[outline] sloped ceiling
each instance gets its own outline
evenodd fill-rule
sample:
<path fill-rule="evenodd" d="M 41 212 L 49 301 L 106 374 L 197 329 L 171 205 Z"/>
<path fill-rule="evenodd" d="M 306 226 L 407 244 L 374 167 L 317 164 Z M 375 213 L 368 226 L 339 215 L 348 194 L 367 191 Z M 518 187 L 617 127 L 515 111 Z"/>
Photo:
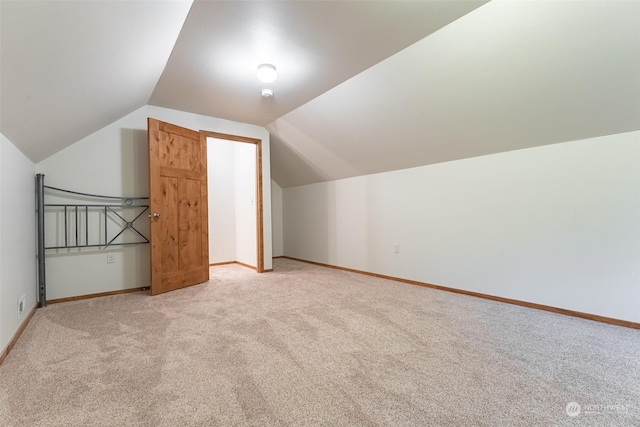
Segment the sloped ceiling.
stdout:
<path fill-rule="evenodd" d="M 0 131 L 34 162 L 38 162 L 146 104 L 161 75 L 190 8 L 191 2 L 109 1 L 14 1 L 0 0 Z"/>
<path fill-rule="evenodd" d="M 640 129 L 640 2 L 537 1 L 515 2 L 489 3 L 269 124 L 273 150 L 273 177 L 282 186 L 287 187 L 436 163 L 499 152 L 631 131 Z"/>
<path fill-rule="evenodd" d="M 640 129 L 640 1 L 530 1 L 526 2 L 480 1 L 309 2 L 139 1 L 100 2 L 1 1 L 0 9 L 0 131 L 36 163 L 145 104 L 150 104 L 265 126 L 272 138 L 272 176 L 281 186 L 287 187 Z M 264 87 L 255 77 L 255 67 L 264 61 L 276 64 L 280 76 L 270 87 L 276 92 L 274 98 L 262 99 L 258 91 Z"/>
<path fill-rule="evenodd" d="M 299 1 L 237 2 L 195 1 L 167 65 L 150 100 L 150 104 L 264 126 L 375 64 L 425 37 L 487 1 L 364 1 Z M 275 64 L 280 75 L 274 83 L 266 85 L 256 78 L 256 66 L 262 63 Z M 262 100 L 260 90 L 265 87 L 274 90 L 275 97 Z"/>

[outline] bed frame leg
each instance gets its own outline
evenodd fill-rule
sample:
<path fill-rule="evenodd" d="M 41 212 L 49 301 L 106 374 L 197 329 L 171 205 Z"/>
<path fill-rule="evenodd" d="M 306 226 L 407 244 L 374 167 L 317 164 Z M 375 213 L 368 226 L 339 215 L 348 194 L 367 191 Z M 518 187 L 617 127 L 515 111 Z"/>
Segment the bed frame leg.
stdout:
<path fill-rule="evenodd" d="M 39 307 L 46 307 L 46 280 L 45 261 L 44 228 L 44 174 L 36 174 L 36 186 L 37 218 L 37 251 L 38 273 L 38 295 Z"/>

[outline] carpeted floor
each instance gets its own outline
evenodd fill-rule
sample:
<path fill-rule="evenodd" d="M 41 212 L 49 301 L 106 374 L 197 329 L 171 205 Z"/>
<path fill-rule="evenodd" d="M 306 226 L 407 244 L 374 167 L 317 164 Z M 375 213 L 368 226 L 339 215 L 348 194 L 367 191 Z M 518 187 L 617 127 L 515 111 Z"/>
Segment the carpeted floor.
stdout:
<path fill-rule="evenodd" d="M 274 272 L 260 275 L 239 265 L 214 266 L 209 283 L 154 297 L 137 293 L 52 305 L 39 310 L 0 369 L 0 424 L 4 426 L 384 426 L 640 425 L 640 331 L 365 276 L 283 259 L 275 259 Z"/>

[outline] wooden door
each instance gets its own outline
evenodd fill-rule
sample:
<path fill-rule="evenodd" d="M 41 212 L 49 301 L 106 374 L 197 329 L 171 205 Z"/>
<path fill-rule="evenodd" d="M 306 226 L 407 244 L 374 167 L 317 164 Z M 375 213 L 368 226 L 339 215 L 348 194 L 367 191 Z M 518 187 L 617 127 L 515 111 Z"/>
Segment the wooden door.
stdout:
<path fill-rule="evenodd" d="M 148 123 L 148 136 L 150 155 L 150 169 L 151 255 L 151 294 L 154 295 L 182 288 L 207 281 L 209 277 L 208 256 L 208 236 L 206 140 L 199 132 L 149 118 Z"/>

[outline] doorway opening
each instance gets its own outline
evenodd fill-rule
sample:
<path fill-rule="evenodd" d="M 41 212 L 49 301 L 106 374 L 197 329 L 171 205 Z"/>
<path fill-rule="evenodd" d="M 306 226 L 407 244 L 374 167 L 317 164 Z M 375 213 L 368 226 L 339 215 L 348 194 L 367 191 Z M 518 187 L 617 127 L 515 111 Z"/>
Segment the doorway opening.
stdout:
<path fill-rule="evenodd" d="M 236 263 L 253 268 L 258 272 L 264 272 L 262 176 L 262 163 L 261 140 L 220 133 L 200 131 L 206 140 L 207 152 L 208 187 L 209 265 Z"/>

